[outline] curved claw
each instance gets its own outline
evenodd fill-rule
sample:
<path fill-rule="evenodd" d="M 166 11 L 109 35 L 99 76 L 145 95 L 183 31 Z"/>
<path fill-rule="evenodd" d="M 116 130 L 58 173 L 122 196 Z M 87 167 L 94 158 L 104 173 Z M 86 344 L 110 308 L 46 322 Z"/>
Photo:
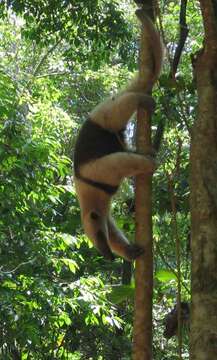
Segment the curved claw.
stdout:
<path fill-rule="evenodd" d="M 129 245 L 127 253 L 127 257 L 129 261 L 133 261 L 134 260 L 144 253 L 144 249 L 140 246 L 136 244 L 132 244 L 134 245 Z"/>

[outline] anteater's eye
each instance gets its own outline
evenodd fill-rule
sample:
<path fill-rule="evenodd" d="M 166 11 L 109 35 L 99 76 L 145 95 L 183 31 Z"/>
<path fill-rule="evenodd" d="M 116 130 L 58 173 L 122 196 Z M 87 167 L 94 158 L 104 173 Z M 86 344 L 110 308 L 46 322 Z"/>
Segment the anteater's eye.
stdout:
<path fill-rule="evenodd" d="M 91 212 L 90 215 L 91 219 L 96 220 L 98 220 L 99 216 L 96 212 Z"/>

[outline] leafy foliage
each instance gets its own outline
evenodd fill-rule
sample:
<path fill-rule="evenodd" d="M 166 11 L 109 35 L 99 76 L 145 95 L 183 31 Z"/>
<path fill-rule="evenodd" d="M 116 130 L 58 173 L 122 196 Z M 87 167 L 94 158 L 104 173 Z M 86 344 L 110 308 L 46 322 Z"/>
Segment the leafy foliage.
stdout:
<path fill-rule="evenodd" d="M 50 0 L 46 1 L 42 0 L 28 1 L 13 0 L 11 1 L 3 1 L 0 10 L 4 13 L 8 8 L 13 10 L 17 14 L 22 15 L 26 22 L 26 26 L 22 32 L 28 39 L 45 44 L 55 43 L 61 41 L 65 41 L 65 47 L 63 55 L 72 65 L 76 62 L 89 65 L 98 68 L 100 64 L 109 60 L 112 55 L 119 56 L 125 59 L 130 55 L 134 55 L 135 49 L 131 46 L 133 38 L 131 29 L 126 26 L 126 20 L 124 16 L 124 12 L 118 1 L 109 2 L 104 0 L 99 0 L 77 1 L 73 0 L 60 2 Z M 127 47 L 122 45 L 126 43 Z"/>
<path fill-rule="evenodd" d="M 0 279 L 0 316 L 1 320 L 0 339 L 0 358 L 5 359 L 131 359 L 132 320 L 134 284 L 130 282 L 131 269 L 127 268 L 127 282 L 123 275 L 126 266 L 119 258 L 112 264 L 103 260 L 84 236 L 80 224 L 80 214 L 71 176 L 73 148 L 78 129 L 90 110 L 104 97 L 114 92 L 130 78 L 129 70 L 136 68 L 135 55 L 137 51 L 137 29 L 132 18 L 133 9 L 129 2 L 113 1 L 19 1 L 1 1 L 0 8 L 0 192 Z M 189 73 L 189 54 L 199 48 L 202 39 L 195 34 L 200 33 L 201 22 L 197 7 L 189 4 L 188 23 L 193 15 L 194 23 L 179 68 L 176 81 L 168 76 L 170 63 L 166 57 L 164 73 L 154 93 L 157 103 L 157 108 L 153 121 L 153 132 L 161 119 L 165 124 L 165 133 L 159 155 L 160 165 L 154 178 L 153 229 L 155 244 L 154 341 L 154 359 L 177 359 L 176 339 L 166 341 L 163 336 L 165 315 L 173 308 L 177 293 L 177 268 L 175 250 L 174 214 L 171 205 L 171 197 L 175 197 L 176 211 L 175 216 L 181 248 L 181 280 L 183 300 L 189 301 L 189 261 L 189 214 L 188 157 L 191 125 L 195 116 L 194 106 L 196 102 L 194 82 Z M 132 241 L 134 234 L 134 183 L 130 181 L 124 184 L 114 203 L 113 210 L 118 224 Z M 174 53 L 174 45 L 178 38 L 177 25 L 179 6 L 171 0 L 163 4 L 163 22 L 170 61 Z M 184 330 L 184 348 L 183 359 L 188 359 L 188 337 Z M 127 133 L 132 142 L 133 124 Z"/>

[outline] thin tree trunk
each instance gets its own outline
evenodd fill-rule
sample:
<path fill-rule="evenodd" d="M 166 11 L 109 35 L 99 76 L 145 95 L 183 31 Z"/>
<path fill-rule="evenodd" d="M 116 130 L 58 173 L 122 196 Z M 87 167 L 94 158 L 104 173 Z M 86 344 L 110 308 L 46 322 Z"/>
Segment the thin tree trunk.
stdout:
<path fill-rule="evenodd" d="M 152 305 L 153 283 L 153 270 L 152 229 L 151 207 L 152 199 L 152 181 L 151 176 L 144 176 L 142 175 L 137 177 L 136 182 L 136 242 L 145 248 L 145 254 L 136 261 L 135 278 L 136 285 L 135 296 L 135 306 L 134 329 L 134 339 L 133 360 L 148 360 L 152 359 Z M 138 113 L 138 124 L 142 123 L 138 128 L 137 148 L 139 149 L 141 145 L 149 149 L 150 133 L 149 119 L 144 115 L 141 109 Z"/>
<path fill-rule="evenodd" d="M 191 348 L 190 350 L 191 360 L 212 360 L 217 359 L 217 0 L 200 0 L 201 7 L 205 30 L 205 39 L 204 48 L 198 53 L 194 63 L 198 95 L 198 116 L 193 128 L 191 148 L 191 176 L 190 180 L 191 192 L 191 215 L 192 227 L 191 238 L 192 260 L 192 298 L 191 321 Z"/>
<path fill-rule="evenodd" d="M 142 246 L 145 250 L 145 254 L 136 260 L 135 279 L 136 284 L 135 295 L 134 331 L 133 340 L 133 360 L 152 360 L 152 308 L 153 286 L 153 255 L 152 232 L 152 175 L 139 175 L 136 179 L 136 196 L 135 200 L 136 210 L 136 242 Z M 136 137 L 137 151 L 140 153 L 150 153 L 151 149 L 151 123 L 148 115 L 143 109 L 138 109 L 137 116 L 137 133 Z M 151 73 L 153 70 L 152 57 L 150 53 L 150 46 L 147 40 L 143 38 L 141 40 L 141 45 L 145 48 L 147 55 L 144 60 L 147 64 L 141 64 L 140 69 L 143 68 L 150 69 Z M 150 12 L 153 8 L 152 1 L 144 1 L 143 6 L 147 6 Z M 144 52 L 144 48 L 139 51 Z"/>

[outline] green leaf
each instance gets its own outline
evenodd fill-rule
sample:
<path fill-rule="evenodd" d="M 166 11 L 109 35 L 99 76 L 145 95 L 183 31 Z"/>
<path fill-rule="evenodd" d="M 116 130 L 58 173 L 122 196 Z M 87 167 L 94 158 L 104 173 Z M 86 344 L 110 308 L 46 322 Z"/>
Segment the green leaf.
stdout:
<path fill-rule="evenodd" d="M 156 272 L 155 277 L 157 279 L 162 282 L 169 282 L 173 280 L 177 281 L 177 277 L 176 275 L 173 271 L 169 270 L 160 270 Z"/>
<path fill-rule="evenodd" d="M 69 324 L 70 326 L 72 322 L 70 318 L 66 312 L 62 312 L 59 317 L 59 319 L 58 319 L 60 324 L 62 325 L 65 324 L 69 326 Z"/>
<path fill-rule="evenodd" d="M 17 288 L 17 284 L 12 281 L 8 280 L 7 280 L 3 282 L 1 286 L 5 288 L 13 289 L 13 290 Z"/>
<path fill-rule="evenodd" d="M 24 329 L 24 333 L 27 339 L 31 341 L 34 345 L 36 345 L 40 344 L 40 338 L 37 326 L 38 325 L 29 323 Z"/>
<path fill-rule="evenodd" d="M 62 234 L 61 235 L 62 239 L 65 244 L 69 246 L 70 246 L 76 243 L 76 238 L 73 236 L 69 234 L 65 233 L 64 233 Z"/>
<path fill-rule="evenodd" d="M 74 260 L 66 258 L 61 258 L 63 259 L 60 259 L 69 269 L 72 273 L 74 273 L 77 271 L 75 270 L 79 268 L 78 267 L 77 263 Z"/>
<path fill-rule="evenodd" d="M 134 295 L 134 287 L 130 285 L 119 285 L 117 286 L 113 286 L 112 289 L 111 293 L 108 296 L 108 300 L 115 304 L 118 304 L 128 299 L 133 299 Z"/>

